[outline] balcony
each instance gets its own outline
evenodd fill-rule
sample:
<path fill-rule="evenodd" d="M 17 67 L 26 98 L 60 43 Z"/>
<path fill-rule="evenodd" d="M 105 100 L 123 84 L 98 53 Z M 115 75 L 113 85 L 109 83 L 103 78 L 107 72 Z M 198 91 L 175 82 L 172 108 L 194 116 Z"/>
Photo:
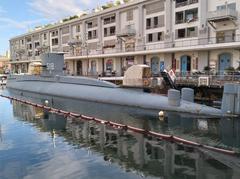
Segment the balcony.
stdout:
<path fill-rule="evenodd" d="M 189 23 L 198 21 L 198 17 L 192 17 L 194 18 L 184 19 L 176 19 L 176 24 Z"/>
<path fill-rule="evenodd" d="M 94 23 L 88 23 L 87 26 L 88 29 L 90 29 L 94 28 L 98 26 L 98 24 L 96 23 L 92 24 Z"/>
<path fill-rule="evenodd" d="M 137 35 L 136 34 L 136 30 L 133 28 L 127 28 L 129 27 L 122 29 L 120 33 L 116 35 L 119 37 L 129 37 Z"/>
<path fill-rule="evenodd" d="M 202 47 L 206 45 L 206 49 L 213 48 L 219 48 L 219 44 L 222 46 L 230 47 L 231 48 L 234 46 L 239 47 L 240 41 L 240 34 L 235 34 L 230 36 L 226 35 L 222 36 L 205 38 L 198 38 L 197 36 L 193 38 L 187 39 L 188 38 L 182 39 L 176 39 L 175 41 L 171 42 L 164 42 L 164 41 L 152 44 L 137 44 L 128 45 L 124 47 L 115 46 L 107 46 L 110 48 L 106 48 L 106 46 L 102 48 L 97 48 L 93 50 L 87 48 L 81 50 L 81 53 L 77 54 L 70 54 L 70 57 L 79 56 L 85 56 L 111 54 L 115 54 L 133 52 L 142 52 L 154 50 L 159 50 L 163 51 L 165 48 L 168 52 L 170 50 L 175 51 L 175 47 L 176 49 L 183 48 L 195 48 L 195 50 L 198 50 L 198 47 L 204 48 Z M 191 33 L 191 35 L 195 34 L 196 33 Z"/>
<path fill-rule="evenodd" d="M 152 29 L 163 27 L 164 27 L 164 24 L 156 24 L 152 25 L 146 27 L 147 30 Z"/>
<path fill-rule="evenodd" d="M 94 36 L 88 36 L 88 40 L 90 40 L 97 39 L 97 35 L 92 35 Z"/>
<path fill-rule="evenodd" d="M 74 39 L 68 42 L 69 47 L 70 46 L 80 46 L 82 44 L 82 40 L 80 39 Z"/>
<path fill-rule="evenodd" d="M 208 21 L 216 22 L 230 20 L 236 20 L 238 16 L 238 12 L 236 10 L 230 9 L 223 9 L 225 10 L 220 10 L 209 12 L 208 13 Z"/>
<path fill-rule="evenodd" d="M 189 5 L 193 4 L 198 3 L 198 0 L 184 0 L 186 1 L 182 0 L 176 0 L 176 8 L 177 8 Z"/>

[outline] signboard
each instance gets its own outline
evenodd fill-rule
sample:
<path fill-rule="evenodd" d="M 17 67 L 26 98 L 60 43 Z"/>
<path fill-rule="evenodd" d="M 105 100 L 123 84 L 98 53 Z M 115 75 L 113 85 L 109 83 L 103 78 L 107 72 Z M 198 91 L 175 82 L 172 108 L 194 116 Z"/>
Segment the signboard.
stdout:
<path fill-rule="evenodd" d="M 53 70 L 54 70 L 54 63 L 47 63 L 47 70 L 50 70 L 48 71 Z"/>
<path fill-rule="evenodd" d="M 209 77 L 199 77 L 198 82 L 198 86 L 209 86 Z"/>

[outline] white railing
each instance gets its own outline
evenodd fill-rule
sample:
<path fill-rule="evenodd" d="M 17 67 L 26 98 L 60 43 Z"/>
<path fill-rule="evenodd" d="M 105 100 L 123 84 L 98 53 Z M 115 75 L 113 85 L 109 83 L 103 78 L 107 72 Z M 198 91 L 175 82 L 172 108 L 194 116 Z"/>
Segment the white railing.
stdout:
<path fill-rule="evenodd" d="M 214 11 L 208 12 L 208 19 L 212 19 L 216 18 L 227 17 L 225 16 L 229 17 L 232 17 L 237 18 L 238 14 L 238 12 L 236 10 L 230 9 L 229 8 L 227 9 Z"/>
<path fill-rule="evenodd" d="M 132 36 L 136 35 L 136 30 L 132 28 L 125 28 L 121 30 L 121 32 L 116 36 Z"/>
<path fill-rule="evenodd" d="M 187 0 L 183 2 L 178 2 L 180 3 L 176 2 L 176 8 L 189 5 L 192 4 L 198 3 L 198 0 Z"/>

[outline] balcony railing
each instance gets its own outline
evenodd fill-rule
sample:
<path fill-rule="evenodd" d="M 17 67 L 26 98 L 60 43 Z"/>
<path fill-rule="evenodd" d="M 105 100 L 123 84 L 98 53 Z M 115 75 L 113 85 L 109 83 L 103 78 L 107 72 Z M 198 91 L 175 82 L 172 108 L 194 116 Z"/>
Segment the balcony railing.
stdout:
<path fill-rule="evenodd" d="M 99 26 L 96 24 L 88 24 L 87 27 L 89 29 Z"/>
<path fill-rule="evenodd" d="M 206 74 L 203 72 L 194 73 L 192 72 L 179 72 L 175 74 L 176 76 L 176 84 L 179 85 L 186 85 L 199 86 L 203 85 L 203 86 L 222 87 L 223 87 L 226 82 L 239 83 L 240 77 L 240 72 L 235 72 L 231 74 L 224 73 L 220 73 L 219 71 L 214 74 Z M 204 85 L 200 83 L 200 78 L 202 78 L 203 76 L 206 80 L 207 78 L 207 84 L 204 84 Z"/>
<path fill-rule="evenodd" d="M 187 0 L 183 2 L 178 2 L 180 3 L 176 2 L 176 8 L 189 5 L 193 4 L 198 3 L 198 0 Z"/>
<path fill-rule="evenodd" d="M 164 27 L 164 24 L 154 24 L 156 25 L 147 26 L 146 29 L 152 29 L 157 28 Z"/>
<path fill-rule="evenodd" d="M 156 50 L 174 48 L 192 47 L 196 47 L 197 49 L 197 46 L 207 45 L 235 43 L 237 42 L 240 43 L 240 33 L 239 35 L 231 36 L 225 36 L 225 40 L 219 40 L 219 37 L 205 38 L 199 38 L 197 37 L 189 39 L 182 39 L 176 40 L 173 42 L 166 42 L 162 41 L 157 43 L 152 44 L 138 45 L 136 43 L 135 47 L 127 48 L 117 46 L 114 48 L 109 49 L 107 50 L 101 49 L 91 50 L 91 53 L 87 53 L 90 55 L 99 54 L 97 55 L 103 54 L 107 54 L 122 53 L 131 51 L 132 52 L 144 51 L 151 50 Z M 79 56 L 83 55 L 82 56 L 86 55 L 86 53 L 83 53 Z"/>
<path fill-rule="evenodd" d="M 97 39 L 97 36 L 95 35 L 91 36 L 88 36 L 88 40 Z"/>
<path fill-rule="evenodd" d="M 123 28 L 119 34 L 117 34 L 117 36 L 122 37 L 131 36 L 135 36 L 136 34 L 136 30 L 132 28 L 125 28 L 124 30 Z"/>
<path fill-rule="evenodd" d="M 238 15 L 238 12 L 236 10 L 230 9 L 229 8 L 227 9 L 214 11 L 208 12 L 208 20 L 217 20 L 221 19 L 232 18 L 237 19 Z"/>
<path fill-rule="evenodd" d="M 111 23 L 115 23 L 117 21 L 114 19 L 110 19 L 112 20 L 104 20 L 104 25 L 111 24 Z"/>
<path fill-rule="evenodd" d="M 191 19 L 176 19 L 176 24 L 188 23 L 198 21 L 198 17 L 194 17 Z"/>

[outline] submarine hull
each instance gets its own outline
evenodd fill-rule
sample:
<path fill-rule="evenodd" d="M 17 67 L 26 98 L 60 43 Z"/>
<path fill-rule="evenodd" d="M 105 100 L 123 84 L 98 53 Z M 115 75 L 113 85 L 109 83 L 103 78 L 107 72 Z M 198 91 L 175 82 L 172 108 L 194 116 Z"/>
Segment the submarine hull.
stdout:
<path fill-rule="evenodd" d="M 201 115 L 214 116 L 218 117 L 223 115 L 221 110 L 215 108 L 186 101 L 182 100 L 180 102 L 180 106 L 176 107 L 169 104 L 168 97 L 156 94 L 144 93 L 143 91 L 123 88 L 121 88 L 113 84 L 93 79 L 82 77 L 69 77 L 65 76 L 49 77 L 37 77 L 25 75 L 23 76 L 14 76 L 10 77 L 7 84 L 7 88 L 16 90 L 29 92 L 36 93 L 44 95 L 50 95 L 59 97 L 70 98 L 80 100 L 102 103 L 135 107 L 149 110 L 160 111 L 160 110 L 174 112 L 189 113 L 197 115 Z"/>

